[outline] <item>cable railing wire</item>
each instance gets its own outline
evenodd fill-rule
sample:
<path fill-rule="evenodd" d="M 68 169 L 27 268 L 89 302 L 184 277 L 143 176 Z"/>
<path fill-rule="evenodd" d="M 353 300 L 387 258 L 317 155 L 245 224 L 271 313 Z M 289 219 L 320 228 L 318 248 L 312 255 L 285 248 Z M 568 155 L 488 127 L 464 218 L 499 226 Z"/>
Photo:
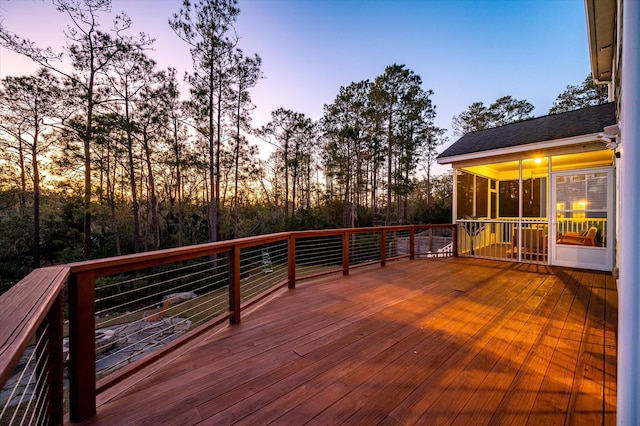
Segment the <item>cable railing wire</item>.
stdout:
<path fill-rule="evenodd" d="M 23 425 L 26 419 L 26 415 L 31 411 L 31 419 L 28 424 L 33 424 L 32 420 L 37 408 L 38 400 L 46 394 L 47 390 L 47 386 L 46 382 L 47 378 L 45 369 L 43 368 L 43 364 L 38 363 L 33 373 L 38 373 L 35 382 L 33 386 L 34 387 L 33 391 L 35 395 L 35 402 L 33 410 L 31 410 L 31 406 L 34 402 L 34 398 L 33 396 L 28 400 L 21 423 L 19 425 Z M 44 355 L 44 351 L 42 351 L 41 358 L 45 364 L 48 360 L 48 356 Z"/>
<path fill-rule="evenodd" d="M 95 311 L 98 315 L 110 310 L 113 310 L 128 305 L 152 298 L 162 294 L 174 293 L 176 289 L 181 289 L 210 278 L 219 277 L 223 277 L 226 281 L 227 275 L 227 271 L 221 271 L 212 275 L 208 275 L 202 279 L 186 281 L 178 286 L 146 295 L 137 299 L 130 299 L 120 305 L 110 306 L 107 309 Z M 202 270 L 184 277 L 172 278 L 163 282 L 153 283 L 146 286 L 140 287 L 127 291 L 119 293 L 116 297 L 120 297 L 124 294 L 131 294 L 137 292 L 164 285 L 200 274 L 210 273 L 210 270 Z M 96 303 L 104 302 L 108 298 L 96 298 Z M 97 293 L 101 292 L 102 288 L 100 287 L 96 288 Z M 137 282 L 142 280 L 136 280 L 128 282 Z M 110 300 L 114 299 L 110 296 Z M 222 268 L 219 265 L 218 268 Z M 216 282 L 215 280 L 211 282 Z"/>
<path fill-rule="evenodd" d="M 48 327 L 44 327 L 43 331 L 37 338 L 36 343 L 28 357 L 8 396 L 0 413 L 0 421 L 6 419 L 5 414 L 7 414 L 11 407 L 15 407 L 13 413 L 8 423 L 13 425 L 22 408 L 23 412 L 23 418 L 21 424 L 29 410 L 33 396 L 38 394 L 38 382 L 33 380 L 38 371 L 45 375 L 43 365 L 47 362 L 48 358 L 44 349 L 46 342 L 46 332 Z M 31 388 L 31 396 L 26 402 L 28 407 L 21 407 L 30 391 Z M 11 404 L 17 396 L 18 400 Z M 22 387 L 21 393 L 18 393 Z"/>
<path fill-rule="evenodd" d="M 47 395 L 48 391 L 48 387 L 45 389 L 38 395 L 38 399 L 34 408 L 29 424 L 45 424 L 46 422 L 47 405 L 48 401 Z M 37 415 L 35 414 L 37 410 Z"/>
<path fill-rule="evenodd" d="M 125 291 L 120 291 L 116 294 L 107 296 L 100 298 L 96 298 L 96 303 L 98 303 L 128 294 L 150 289 L 150 288 L 168 284 L 169 283 L 180 280 L 184 280 L 190 277 L 209 272 L 211 266 L 207 266 L 207 269 L 197 271 L 193 273 L 172 278 L 164 281 L 152 282 L 146 286 L 134 287 L 133 289 Z M 135 278 L 125 280 L 111 284 L 107 286 L 102 285 L 98 285 L 96 291 L 103 292 L 108 287 L 115 285 L 121 286 L 125 284 L 136 284 L 147 280 L 149 276 L 153 276 L 166 275 L 174 272 L 174 270 L 166 271 L 162 274 L 153 274 L 146 276 L 139 276 Z M 214 268 L 218 268 L 221 266 L 214 266 Z M 203 263 L 199 265 L 206 264 Z"/>
<path fill-rule="evenodd" d="M 110 296 L 95 299 L 97 303 L 103 304 L 103 309 L 97 310 L 98 319 L 96 325 L 97 373 L 99 377 L 116 370 L 165 344 L 198 325 L 228 311 L 228 293 L 229 283 L 227 256 L 220 256 L 212 263 L 211 259 L 190 265 L 178 265 L 173 268 L 136 277 L 123 279 L 108 285 L 112 289 L 116 286 L 124 290 L 115 296 L 129 295 L 129 299 L 119 303 L 108 303 L 121 300 Z M 146 280 L 154 280 L 166 276 L 163 280 L 144 284 L 132 289 L 126 288 L 138 285 Z M 104 287 L 98 286 L 95 293 L 99 294 Z M 130 298 L 135 294 L 141 294 L 139 298 Z M 174 274 L 188 272 L 178 276 Z M 183 296 L 189 299 L 182 301 Z"/>
<path fill-rule="evenodd" d="M 243 249 L 241 252 L 241 269 L 240 286 L 241 302 L 248 300 L 272 288 L 277 284 L 282 283 L 287 277 L 287 270 L 286 266 L 288 253 L 288 246 L 286 242 L 278 242 L 273 244 L 252 249 Z"/>
<path fill-rule="evenodd" d="M 174 272 L 192 268 L 204 265 L 207 265 L 211 263 L 211 260 L 207 260 L 197 264 L 186 265 L 182 267 L 176 268 L 170 271 L 163 271 L 152 274 L 149 274 L 143 277 L 145 278 L 152 278 L 157 276 L 164 275 L 170 272 Z M 140 278 L 137 277 L 133 278 L 114 283 L 101 286 L 101 288 L 108 288 L 110 287 L 137 281 Z"/>
<path fill-rule="evenodd" d="M 226 274 L 218 274 L 225 276 L 224 280 L 218 281 L 210 281 L 211 277 L 204 277 L 198 280 L 189 282 L 177 287 L 168 289 L 157 293 L 140 298 L 132 300 L 122 304 L 109 307 L 110 308 L 95 312 L 98 315 L 102 315 L 108 312 L 111 312 L 140 302 L 144 300 L 155 299 L 160 295 L 165 295 L 174 293 L 178 290 L 188 287 L 192 287 L 201 282 L 206 281 L 207 285 L 193 289 L 194 292 L 199 291 L 206 288 L 225 281 L 227 279 Z M 158 303 L 154 302 L 129 312 L 127 314 L 138 313 L 147 310 L 156 305 Z"/>
<path fill-rule="evenodd" d="M 157 287 L 161 286 L 177 281 L 181 281 L 191 277 L 206 273 L 208 271 L 198 271 L 193 273 L 178 277 L 173 278 L 163 281 L 151 283 L 145 286 L 137 287 L 127 291 L 119 292 L 116 294 L 107 296 L 100 298 L 96 298 L 96 303 L 105 302 L 105 301 L 114 299 L 125 295 L 134 293 L 149 289 L 153 287 Z M 141 282 L 146 280 L 149 278 L 143 277 L 133 280 L 128 280 L 125 282 L 132 283 Z M 99 286 L 97 290 L 101 291 L 105 288 Z M 182 286 L 190 284 L 188 282 Z M 118 283 L 118 285 L 122 285 L 122 283 Z"/>
<path fill-rule="evenodd" d="M 374 262 L 380 260 L 380 233 L 361 233 L 359 234 L 353 234 L 349 236 L 349 243 L 350 265 L 358 265 L 358 264 Z"/>

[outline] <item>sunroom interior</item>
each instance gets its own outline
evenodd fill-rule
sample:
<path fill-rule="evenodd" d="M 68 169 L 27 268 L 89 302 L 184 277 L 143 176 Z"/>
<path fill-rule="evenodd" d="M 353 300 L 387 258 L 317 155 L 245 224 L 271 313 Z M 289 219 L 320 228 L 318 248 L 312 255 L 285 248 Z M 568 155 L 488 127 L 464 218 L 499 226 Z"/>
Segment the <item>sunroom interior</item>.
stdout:
<path fill-rule="evenodd" d="M 612 195 L 614 152 L 607 149 L 593 149 L 579 152 L 527 152 L 516 158 L 485 157 L 475 162 L 470 160 L 464 164 L 454 164 L 455 191 L 454 216 L 460 227 L 458 249 L 461 255 L 484 257 L 534 263 L 551 264 L 554 247 L 585 246 L 605 249 L 610 242 L 606 237 L 614 231 L 608 224 L 608 218 L 612 217 Z"/>

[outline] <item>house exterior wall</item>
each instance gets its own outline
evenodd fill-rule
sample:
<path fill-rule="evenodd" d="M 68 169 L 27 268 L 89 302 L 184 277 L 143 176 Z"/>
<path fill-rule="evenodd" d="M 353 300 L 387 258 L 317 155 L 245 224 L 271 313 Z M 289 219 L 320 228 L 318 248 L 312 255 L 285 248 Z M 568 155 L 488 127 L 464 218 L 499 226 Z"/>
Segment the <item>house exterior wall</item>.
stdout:
<path fill-rule="evenodd" d="M 625 1 L 622 6 L 622 38 L 619 44 L 623 45 L 622 56 L 622 68 L 619 78 L 621 83 L 620 110 L 620 147 L 621 151 L 620 166 L 620 244 L 619 263 L 620 267 L 618 287 L 619 303 L 618 358 L 618 425 L 640 425 L 640 236 L 640 221 L 637 216 L 640 209 L 640 125 L 640 33 L 638 26 L 640 22 L 640 1 Z"/>

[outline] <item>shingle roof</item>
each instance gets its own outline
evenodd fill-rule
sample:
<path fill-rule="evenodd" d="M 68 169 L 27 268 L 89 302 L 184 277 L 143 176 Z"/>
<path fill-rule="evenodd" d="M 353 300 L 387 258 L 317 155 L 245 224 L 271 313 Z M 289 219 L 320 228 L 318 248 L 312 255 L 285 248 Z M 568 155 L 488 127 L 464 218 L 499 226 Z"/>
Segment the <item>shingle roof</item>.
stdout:
<path fill-rule="evenodd" d="M 498 127 L 466 134 L 440 154 L 437 158 L 443 158 L 522 145 L 602 132 L 604 127 L 616 124 L 615 109 L 615 104 L 611 102 L 606 104 L 588 107 L 564 113 L 543 116 Z"/>

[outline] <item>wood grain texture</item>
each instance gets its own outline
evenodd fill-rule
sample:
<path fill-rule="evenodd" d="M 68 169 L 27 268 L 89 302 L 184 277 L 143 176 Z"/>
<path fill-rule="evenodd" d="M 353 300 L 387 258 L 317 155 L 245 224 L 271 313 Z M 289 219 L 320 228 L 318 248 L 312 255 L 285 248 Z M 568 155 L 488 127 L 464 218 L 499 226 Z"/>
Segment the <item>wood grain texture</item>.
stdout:
<path fill-rule="evenodd" d="M 333 276 L 305 283 L 279 294 L 243 316 L 243 323 L 205 334 L 183 347 L 160 367 L 151 365 L 146 375 L 122 381 L 109 390 L 109 398 L 99 398 L 98 415 L 83 424 L 117 425 L 134 424 L 390 424 L 615 424 L 617 297 L 614 280 L 605 273 L 465 258 L 440 258 L 395 262 L 383 269 L 376 265 L 351 271 L 350 276 Z"/>

